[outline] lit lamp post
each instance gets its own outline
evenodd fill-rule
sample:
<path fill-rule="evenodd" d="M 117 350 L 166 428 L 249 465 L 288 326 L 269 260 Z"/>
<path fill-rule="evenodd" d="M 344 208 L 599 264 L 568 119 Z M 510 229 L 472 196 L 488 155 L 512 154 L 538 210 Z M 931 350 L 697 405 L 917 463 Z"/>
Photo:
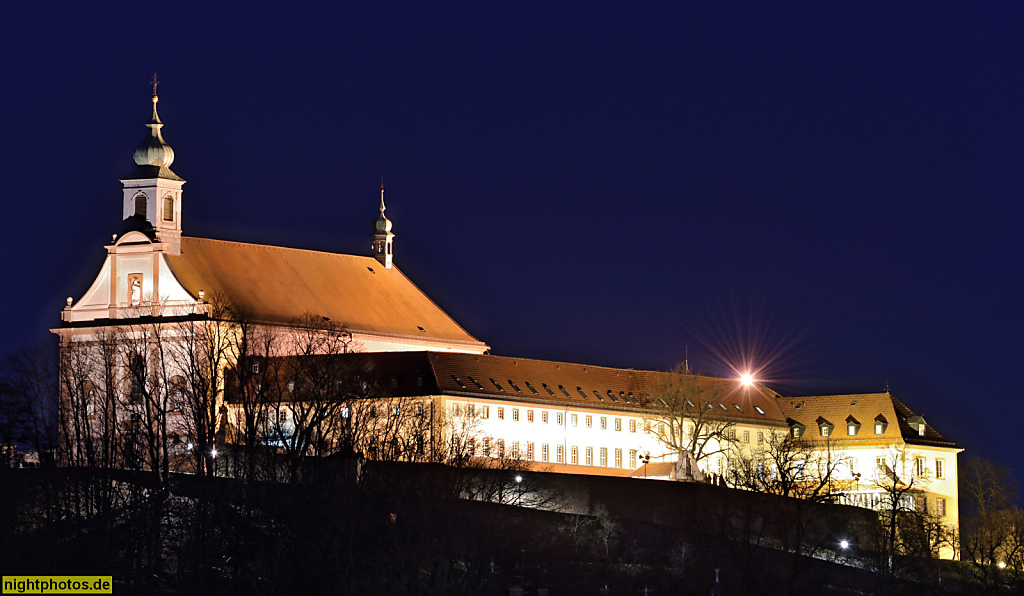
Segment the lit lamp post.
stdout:
<path fill-rule="evenodd" d="M 517 505 L 521 505 L 522 489 L 522 482 L 523 478 L 521 475 L 517 475 L 515 478 L 517 485 Z"/>
<path fill-rule="evenodd" d="M 210 454 L 212 459 L 212 465 L 213 475 L 216 476 L 216 459 L 218 452 L 215 446 L 212 449 Z"/>

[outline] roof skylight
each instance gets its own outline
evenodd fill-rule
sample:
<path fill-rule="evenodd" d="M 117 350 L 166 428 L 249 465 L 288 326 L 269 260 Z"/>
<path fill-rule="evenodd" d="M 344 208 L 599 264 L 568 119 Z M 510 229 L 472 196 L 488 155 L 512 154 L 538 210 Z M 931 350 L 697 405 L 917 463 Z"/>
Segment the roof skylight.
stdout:
<path fill-rule="evenodd" d="M 528 380 L 525 383 L 527 387 L 531 390 L 533 394 L 538 395 L 539 393 L 531 384 Z"/>
<path fill-rule="evenodd" d="M 492 378 L 490 378 L 490 380 L 495 387 L 500 391 L 504 392 L 504 390 L 502 386 L 496 381 Z"/>
<path fill-rule="evenodd" d="M 554 398 L 555 394 L 552 390 L 546 383 L 542 383 L 543 388 Z"/>

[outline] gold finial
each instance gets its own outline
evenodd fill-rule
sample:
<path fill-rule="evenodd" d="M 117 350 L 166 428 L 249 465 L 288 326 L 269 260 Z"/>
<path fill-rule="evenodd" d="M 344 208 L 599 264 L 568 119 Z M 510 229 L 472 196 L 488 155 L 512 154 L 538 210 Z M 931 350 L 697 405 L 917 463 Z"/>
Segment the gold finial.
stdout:
<path fill-rule="evenodd" d="M 156 72 L 154 72 L 149 82 L 152 85 L 153 91 L 152 99 L 155 104 L 158 100 L 157 91 L 157 87 L 160 81 Z"/>

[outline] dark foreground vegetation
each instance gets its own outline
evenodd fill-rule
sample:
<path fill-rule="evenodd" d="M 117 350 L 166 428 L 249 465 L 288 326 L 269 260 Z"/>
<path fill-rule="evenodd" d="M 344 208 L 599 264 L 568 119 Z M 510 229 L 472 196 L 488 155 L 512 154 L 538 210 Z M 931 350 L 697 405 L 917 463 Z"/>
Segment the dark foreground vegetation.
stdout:
<path fill-rule="evenodd" d="M 778 509 L 766 501 L 721 495 L 744 495 L 724 488 L 640 480 L 532 475 L 521 483 L 505 482 L 506 471 L 477 472 L 471 482 L 488 483 L 499 492 L 488 501 L 455 499 L 453 489 L 466 490 L 466 472 L 421 464 L 354 464 L 344 462 L 321 470 L 305 484 L 246 483 L 233 479 L 175 475 L 168 492 L 148 473 L 65 469 L 12 470 L 0 472 L 0 542 L 4 574 L 113 575 L 116 594 L 509 594 L 512 586 L 533 594 L 543 587 L 553 594 L 628 594 L 758 594 L 854 594 L 991 593 L 999 588 L 981 585 L 966 564 L 926 560 L 901 562 L 898 575 L 878 568 L 864 544 L 847 557 L 827 533 L 846 533 L 867 543 L 871 531 L 841 509 L 799 537 L 804 545 L 791 544 L 771 526 L 772 515 L 743 516 L 743 507 Z M 523 507 L 543 502 L 563 512 Z M 811 520 L 816 511 L 800 510 Z M 758 518 L 757 528 L 743 520 Z"/>

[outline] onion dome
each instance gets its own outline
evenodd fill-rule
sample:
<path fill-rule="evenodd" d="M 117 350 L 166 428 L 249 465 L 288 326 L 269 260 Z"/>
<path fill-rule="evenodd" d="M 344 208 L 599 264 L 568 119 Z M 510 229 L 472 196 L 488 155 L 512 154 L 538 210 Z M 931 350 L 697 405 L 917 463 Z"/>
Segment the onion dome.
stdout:
<path fill-rule="evenodd" d="M 160 120 L 157 111 L 158 95 L 152 95 L 153 110 L 151 120 L 145 125 L 149 128 L 149 132 L 140 144 L 134 150 L 133 157 L 135 164 L 139 166 L 155 166 L 161 168 L 169 168 L 174 159 L 174 150 L 163 140 L 161 130 L 163 124 Z"/>
<path fill-rule="evenodd" d="M 384 202 L 384 190 L 382 184 L 381 193 L 381 197 L 379 209 L 380 213 L 373 225 L 373 232 L 376 234 L 390 234 L 392 227 L 392 222 L 383 214 L 386 208 Z"/>

